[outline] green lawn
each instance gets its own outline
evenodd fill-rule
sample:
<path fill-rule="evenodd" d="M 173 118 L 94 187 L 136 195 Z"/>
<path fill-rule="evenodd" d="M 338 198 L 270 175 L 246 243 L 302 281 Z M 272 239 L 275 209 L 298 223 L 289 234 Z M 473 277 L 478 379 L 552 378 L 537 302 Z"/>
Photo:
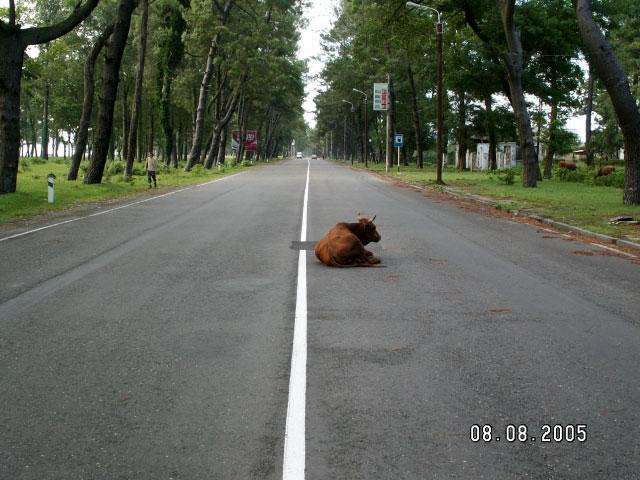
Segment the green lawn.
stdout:
<path fill-rule="evenodd" d="M 130 182 L 124 181 L 121 173 L 108 174 L 112 172 L 118 172 L 122 166 L 122 162 L 116 162 L 112 165 L 108 164 L 105 170 L 106 174 L 101 184 L 93 185 L 86 185 L 82 183 L 83 169 L 79 173 L 77 181 L 67 181 L 68 160 L 54 159 L 42 164 L 39 160 L 25 159 L 21 161 L 16 193 L 0 195 L 0 224 L 15 219 L 67 208 L 82 203 L 114 199 L 145 191 L 148 187 L 143 164 L 135 163 L 134 174 Z M 157 174 L 158 192 L 165 188 L 205 182 L 215 178 L 236 173 L 251 167 L 245 164 L 221 169 L 204 170 L 199 164 L 190 172 L 184 172 L 183 167 L 176 169 L 170 169 L 163 166 Z M 47 175 L 51 172 L 56 175 L 55 188 L 55 204 L 47 204 Z"/>
<path fill-rule="evenodd" d="M 608 220 L 612 217 L 629 214 L 640 221 L 640 206 L 629 206 L 622 203 L 623 192 L 621 188 L 593 185 L 591 172 L 586 183 L 573 183 L 560 181 L 557 176 L 550 180 L 539 182 L 537 188 L 522 188 L 521 177 L 516 175 L 514 185 L 507 185 L 499 180 L 498 175 L 481 172 L 458 171 L 446 167 L 442 177 L 448 187 L 460 193 L 473 194 L 494 199 L 497 208 L 525 211 L 548 217 L 596 232 L 622 238 L 640 239 L 640 226 L 631 226 L 609 225 Z M 416 185 L 438 188 L 435 184 L 435 166 L 429 166 L 421 170 L 413 166 L 407 167 L 401 166 L 399 175 L 395 166 L 389 175 Z M 385 175 L 385 164 L 371 164 L 368 169 Z M 357 164 L 357 168 L 364 168 L 364 164 Z"/>

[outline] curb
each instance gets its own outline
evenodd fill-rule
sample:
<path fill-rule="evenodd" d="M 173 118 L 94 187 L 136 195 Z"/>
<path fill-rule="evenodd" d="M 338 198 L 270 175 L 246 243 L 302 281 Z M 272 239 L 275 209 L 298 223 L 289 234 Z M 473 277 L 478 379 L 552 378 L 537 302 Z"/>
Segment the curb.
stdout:
<path fill-rule="evenodd" d="M 524 213 L 517 210 L 512 210 L 509 212 L 515 216 L 525 217 L 554 227 L 562 231 L 575 233 L 602 242 L 625 247 L 631 249 L 640 253 L 640 244 L 625 240 L 594 232 L 578 227 L 537 215 Z M 500 199 L 491 199 L 472 194 L 462 194 L 448 187 L 435 187 L 414 185 L 393 177 L 368 170 L 362 169 L 362 170 L 379 177 L 383 179 L 388 179 L 418 189 L 429 189 L 441 191 L 454 197 L 470 201 L 495 208 L 495 204 Z"/>
<path fill-rule="evenodd" d="M 516 216 L 526 217 L 551 226 L 563 231 L 575 233 L 598 240 L 602 242 L 618 245 L 633 249 L 640 252 L 640 244 L 625 240 L 594 232 L 575 226 L 537 215 L 523 213 L 517 210 L 512 210 L 511 213 Z M 448 194 L 458 198 L 466 199 L 474 202 L 493 207 L 495 200 L 486 199 L 472 194 L 468 195 L 461 194 L 447 187 L 441 189 Z"/>

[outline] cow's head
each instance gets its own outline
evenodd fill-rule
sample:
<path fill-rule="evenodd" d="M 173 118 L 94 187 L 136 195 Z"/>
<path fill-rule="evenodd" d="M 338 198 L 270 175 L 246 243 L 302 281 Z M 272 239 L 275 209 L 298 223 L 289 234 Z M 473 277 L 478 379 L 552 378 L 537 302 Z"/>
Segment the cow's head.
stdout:
<path fill-rule="evenodd" d="M 375 224 L 373 222 L 377 216 L 370 219 L 364 218 L 360 218 L 359 222 L 363 227 L 363 234 L 362 243 L 365 245 L 372 242 L 379 242 L 381 239 L 381 235 L 377 231 Z"/>

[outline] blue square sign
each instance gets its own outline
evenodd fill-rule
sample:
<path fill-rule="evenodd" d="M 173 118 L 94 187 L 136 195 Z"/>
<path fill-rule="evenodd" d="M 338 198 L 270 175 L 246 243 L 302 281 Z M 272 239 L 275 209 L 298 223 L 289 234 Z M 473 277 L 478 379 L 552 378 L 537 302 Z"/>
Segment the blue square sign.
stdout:
<path fill-rule="evenodd" d="M 403 139 L 403 134 L 396 133 L 394 136 L 394 147 L 399 147 L 399 148 L 403 147 L 404 144 Z"/>

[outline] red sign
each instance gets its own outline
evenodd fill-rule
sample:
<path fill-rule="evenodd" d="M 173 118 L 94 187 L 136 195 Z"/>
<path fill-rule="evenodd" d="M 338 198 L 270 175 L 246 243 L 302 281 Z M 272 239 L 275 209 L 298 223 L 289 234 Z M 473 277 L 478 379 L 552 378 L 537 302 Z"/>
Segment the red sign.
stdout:
<path fill-rule="evenodd" d="M 246 151 L 251 151 L 256 152 L 257 150 L 257 141 L 258 143 L 257 135 L 257 131 L 253 130 L 248 130 L 246 133 L 244 146 Z"/>
<path fill-rule="evenodd" d="M 253 130 L 247 130 L 245 136 L 245 140 L 243 145 L 245 151 L 250 151 L 257 152 L 257 131 Z M 240 142 L 240 132 L 237 130 L 233 130 L 232 135 L 232 149 L 237 150 L 239 146 Z"/>

